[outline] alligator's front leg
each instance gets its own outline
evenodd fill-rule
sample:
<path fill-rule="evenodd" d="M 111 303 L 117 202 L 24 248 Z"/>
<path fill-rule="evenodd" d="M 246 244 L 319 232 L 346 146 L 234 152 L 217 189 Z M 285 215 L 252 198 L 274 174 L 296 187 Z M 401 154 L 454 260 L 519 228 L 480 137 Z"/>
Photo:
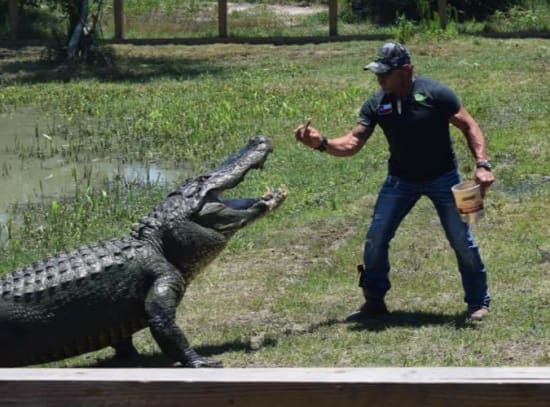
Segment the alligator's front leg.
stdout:
<path fill-rule="evenodd" d="M 149 319 L 149 327 L 154 338 L 165 355 L 176 361 L 181 362 L 184 367 L 191 367 L 195 368 L 208 367 L 222 367 L 221 362 L 209 359 L 198 354 L 190 345 L 182 330 L 175 324 L 176 309 L 183 296 L 185 288 L 182 277 L 178 274 L 170 273 L 162 276 L 156 279 L 146 298 L 145 308 Z"/>

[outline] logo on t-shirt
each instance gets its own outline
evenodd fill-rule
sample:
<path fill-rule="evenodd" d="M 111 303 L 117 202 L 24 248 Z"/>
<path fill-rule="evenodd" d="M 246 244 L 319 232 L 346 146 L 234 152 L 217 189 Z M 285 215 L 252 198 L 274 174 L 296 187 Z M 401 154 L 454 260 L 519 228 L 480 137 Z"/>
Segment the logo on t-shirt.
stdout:
<path fill-rule="evenodd" d="M 379 106 L 378 113 L 380 115 L 387 115 L 392 113 L 393 111 L 392 104 L 390 103 L 386 104 L 383 104 Z"/>
<path fill-rule="evenodd" d="M 426 96 L 420 93 L 416 93 L 415 95 L 414 93 L 414 99 L 418 102 L 424 102 L 426 100 Z"/>

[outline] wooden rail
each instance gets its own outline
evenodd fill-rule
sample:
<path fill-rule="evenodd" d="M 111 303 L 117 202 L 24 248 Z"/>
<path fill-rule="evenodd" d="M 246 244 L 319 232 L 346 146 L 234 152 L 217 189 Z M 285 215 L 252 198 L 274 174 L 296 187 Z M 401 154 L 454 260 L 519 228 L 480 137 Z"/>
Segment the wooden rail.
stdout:
<path fill-rule="evenodd" d="M 264 407 L 283 405 L 287 407 L 327 406 L 396 407 L 420 406 L 424 407 L 455 406 L 480 407 L 550 407 L 550 367 L 519 368 L 294 368 L 254 369 L 102 369 L 0 369 L 0 405 L 37 405 L 42 406 L 77 405 L 96 406 L 103 405 L 152 406 L 196 406 L 205 407 L 226 405 Z"/>

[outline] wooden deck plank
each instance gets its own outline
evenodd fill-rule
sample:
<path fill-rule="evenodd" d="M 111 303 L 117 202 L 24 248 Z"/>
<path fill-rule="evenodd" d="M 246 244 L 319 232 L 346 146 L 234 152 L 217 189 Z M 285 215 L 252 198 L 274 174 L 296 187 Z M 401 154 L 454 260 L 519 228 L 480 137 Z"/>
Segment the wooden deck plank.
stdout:
<path fill-rule="evenodd" d="M 162 406 L 169 405 L 205 407 L 227 405 L 250 406 L 341 406 L 382 406 L 386 407 L 423 406 L 453 406 L 546 407 L 550 405 L 550 368 L 518 368 L 306 368 L 242 369 L 65 369 L 0 369 L 0 405 L 101 405 Z"/>

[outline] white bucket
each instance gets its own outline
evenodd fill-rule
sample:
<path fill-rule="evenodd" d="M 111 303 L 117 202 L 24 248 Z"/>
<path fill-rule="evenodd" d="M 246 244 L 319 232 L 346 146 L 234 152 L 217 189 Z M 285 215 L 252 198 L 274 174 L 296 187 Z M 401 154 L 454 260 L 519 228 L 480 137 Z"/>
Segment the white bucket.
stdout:
<path fill-rule="evenodd" d="M 451 188 L 459 214 L 464 222 L 473 223 L 483 217 L 484 212 L 483 200 L 481 194 L 480 185 L 473 181 L 465 181 L 455 185 Z"/>

